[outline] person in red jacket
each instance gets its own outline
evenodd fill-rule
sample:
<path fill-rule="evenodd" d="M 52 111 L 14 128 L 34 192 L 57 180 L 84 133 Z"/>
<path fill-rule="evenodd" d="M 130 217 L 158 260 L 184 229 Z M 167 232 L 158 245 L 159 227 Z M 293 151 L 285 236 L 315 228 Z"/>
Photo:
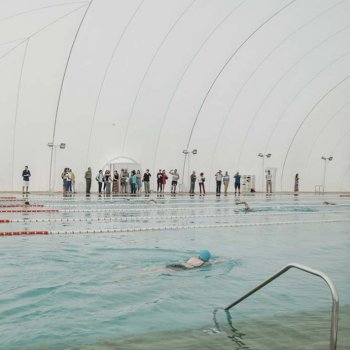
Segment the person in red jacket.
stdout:
<path fill-rule="evenodd" d="M 167 174 L 166 173 L 164 169 L 162 172 L 162 183 L 161 192 L 164 193 L 164 187 L 165 189 L 166 182 L 168 178 Z"/>

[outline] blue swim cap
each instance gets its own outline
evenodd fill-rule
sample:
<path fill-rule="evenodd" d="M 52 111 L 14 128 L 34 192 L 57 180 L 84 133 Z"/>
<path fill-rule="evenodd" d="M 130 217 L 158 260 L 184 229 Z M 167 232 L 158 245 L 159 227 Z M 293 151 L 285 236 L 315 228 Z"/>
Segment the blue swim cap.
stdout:
<path fill-rule="evenodd" d="M 202 250 L 199 252 L 199 256 L 201 260 L 205 262 L 209 261 L 210 257 L 211 257 L 211 253 L 207 250 Z"/>

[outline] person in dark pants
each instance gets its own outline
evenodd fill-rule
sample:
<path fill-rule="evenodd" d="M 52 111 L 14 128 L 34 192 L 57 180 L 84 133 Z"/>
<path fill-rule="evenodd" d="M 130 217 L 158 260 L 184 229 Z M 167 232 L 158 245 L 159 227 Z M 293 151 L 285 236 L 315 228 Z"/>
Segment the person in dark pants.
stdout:
<path fill-rule="evenodd" d="M 143 176 L 143 180 L 142 181 L 144 182 L 144 186 L 145 194 L 148 195 L 150 194 L 150 180 L 151 174 L 149 173 L 149 169 L 147 169 Z"/>
<path fill-rule="evenodd" d="M 191 182 L 190 189 L 190 194 L 194 195 L 192 194 L 194 194 L 196 179 L 197 179 L 196 173 L 194 170 L 190 177 L 190 184 Z"/>
<path fill-rule="evenodd" d="M 240 187 L 241 175 L 240 177 L 239 172 L 237 172 L 234 177 L 235 183 L 234 182 L 235 192 L 235 196 L 237 193 L 237 189 L 238 191 L 239 196 L 240 194 Z"/>
<path fill-rule="evenodd" d="M 296 196 L 299 191 L 299 176 L 298 172 L 295 176 L 294 191 L 294 192 Z"/>
<path fill-rule="evenodd" d="M 25 193 L 30 193 L 28 192 L 29 188 L 29 182 L 31 174 L 29 168 L 28 170 L 28 166 L 25 166 L 25 168 L 22 173 L 23 182 L 22 191 L 23 195 Z"/>
<path fill-rule="evenodd" d="M 162 172 L 160 168 L 157 174 L 157 193 L 162 192 Z"/>
<path fill-rule="evenodd" d="M 221 194 L 221 186 L 223 177 L 222 172 L 220 169 L 216 174 L 215 176 L 216 178 L 216 194 L 219 195 Z"/>
<path fill-rule="evenodd" d="M 199 179 L 199 183 L 200 195 L 202 195 L 202 192 L 204 196 L 205 194 L 205 179 L 203 171 L 202 173 L 201 171 Z"/>
<path fill-rule="evenodd" d="M 91 184 L 92 176 L 92 172 L 90 167 L 87 168 L 89 169 L 85 172 L 86 188 L 86 194 L 89 195 L 91 191 Z"/>
<path fill-rule="evenodd" d="M 101 170 L 99 170 L 99 172 L 97 176 L 96 175 L 96 180 L 98 183 L 98 191 L 100 195 L 102 192 L 102 187 L 104 178 L 103 171 Z"/>
<path fill-rule="evenodd" d="M 136 194 L 137 185 L 137 181 L 136 172 L 135 170 L 132 170 L 131 174 L 130 181 L 131 194 L 134 195 Z"/>

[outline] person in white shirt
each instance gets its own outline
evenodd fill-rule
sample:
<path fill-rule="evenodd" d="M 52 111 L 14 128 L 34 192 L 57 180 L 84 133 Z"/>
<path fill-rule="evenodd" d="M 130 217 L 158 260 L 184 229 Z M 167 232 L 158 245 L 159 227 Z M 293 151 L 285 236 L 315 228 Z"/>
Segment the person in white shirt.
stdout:
<path fill-rule="evenodd" d="M 205 193 L 205 179 L 203 171 L 202 173 L 201 171 L 198 182 L 199 183 L 200 195 L 202 195 L 202 192 L 204 197 Z"/>
<path fill-rule="evenodd" d="M 266 192 L 268 193 L 272 193 L 272 173 L 271 175 L 270 170 L 268 170 L 266 176 Z"/>
<path fill-rule="evenodd" d="M 216 179 L 216 194 L 219 195 L 220 195 L 221 191 L 221 186 L 223 177 L 222 172 L 220 169 L 215 175 Z"/>
<path fill-rule="evenodd" d="M 230 177 L 227 171 L 226 171 L 224 176 L 223 178 L 224 188 L 224 192 L 225 196 L 227 196 L 227 192 L 230 180 Z"/>
<path fill-rule="evenodd" d="M 170 172 L 169 172 L 172 176 L 171 189 L 171 193 L 175 194 L 176 193 L 176 189 L 178 182 L 178 181 L 180 177 L 177 171 L 177 169 L 173 169 L 175 170 L 170 170 Z"/>

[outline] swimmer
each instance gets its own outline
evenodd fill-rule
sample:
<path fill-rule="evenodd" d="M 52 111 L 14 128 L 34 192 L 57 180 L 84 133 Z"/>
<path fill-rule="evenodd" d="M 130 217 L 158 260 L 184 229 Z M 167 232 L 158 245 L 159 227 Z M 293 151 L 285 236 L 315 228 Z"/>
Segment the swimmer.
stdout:
<path fill-rule="evenodd" d="M 157 204 L 157 201 L 155 199 L 151 199 L 147 202 L 150 204 Z"/>
<path fill-rule="evenodd" d="M 332 202 L 324 201 L 323 204 L 326 205 L 336 205 L 336 204 Z"/>
<path fill-rule="evenodd" d="M 24 203 L 26 206 L 30 205 L 30 202 L 29 201 L 25 201 Z"/>
<path fill-rule="evenodd" d="M 184 270 L 197 268 L 205 266 L 207 266 L 210 264 L 209 262 L 211 255 L 211 253 L 207 250 L 202 250 L 199 252 L 199 256 L 193 257 L 192 257 L 185 262 L 184 263 L 174 264 L 170 264 L 166 266 L 167 268 L 179 270 Z"/>
<path fill-rule="evenodd" d="M 234 203 L 237 205 L 242 204 L 244 204 L 245 208 L 243 209 L 247 212 L 250 212 L 254 210 L 252 209 L 251 209 L 246 201 L 242 201 Z"/>

